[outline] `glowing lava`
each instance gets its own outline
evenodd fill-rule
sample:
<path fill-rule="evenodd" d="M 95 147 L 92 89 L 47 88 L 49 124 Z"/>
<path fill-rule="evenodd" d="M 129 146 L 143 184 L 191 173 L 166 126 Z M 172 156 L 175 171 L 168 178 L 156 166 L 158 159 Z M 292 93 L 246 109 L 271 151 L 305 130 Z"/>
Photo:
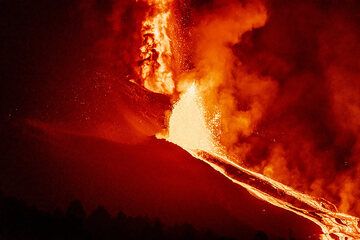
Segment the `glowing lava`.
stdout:
<path fill-rule="evenodd" d="M 323 232 L 322 239 L 360 239 L 360 229 L 358 226 L 359 219 L 350 215 L 339 213 L 334 205 L 321 198 L 315 198 L 297 191 L 285 185 L 271 179 L 261 174 L 253 172 L 238 165 L 230 157 L 225 155 L 218 146 L 211 129 L 208 125 L 209 121 L 206 121 L 204 108 L 198 91 L 194 83 L 181 97 L 178 102 L 174 105 L 169 121 L 169 134 L 167 140 L 178 145 L 186 150 L 195 157 L 205 162 L 233 182 L 247 189 L 253 195 L 260 199 L 279 207 L 295 213 L 312 221 L 320 227 Z"/>
<path fill-rule="evenodd" d="M 208 124 L 206 120 L 205 112 L 203 106 L 201 102 L 202 100 L 199 95 L 195 84 L 192 84 L 185 93 L 181 96 L 181 100 L 175 103 L 171 116 L 169 120 L 169 133 L 167 139 L 169 141 L 175 143 L 185 149 L 190 150 L 203 149 L 201 150 L 212 152 L 216 149 L 216 144 L 214 144 L 212 133 L 209 128 Z"/>
<path fill-rule="evenodd" d="M 194 82 L 188 89 L 181 94 L 180 98 L 174 105 L 169 121 L 168 134 L 165 138 L 169 141 L 181 147 L 198 159 L 205 162 L 233 182 L 245 188 L 256 197 L 279 207 L 295 213 L 310 220 L 319 226 L 323 232 L 322 239 L 360 239 L 359 219 L 349 215 L 339 213 L 334 205 L 323 199 L 315 198 L 297 191 L 268 177 L 244 168 L 236 164 L 234 159 L 224 153 L 216 140 L 216 129 L 206 112 L 198 86 Z M 175 87 L 171 65 L 172 60 L 171 41 L 169 34 L 169 21 L 171 14 L 171 0 L 147 0 L 151 8 L 142 26 L 143 45 L 140 49 L 141 53 L 140 76 L 143 86 L 151 91 L 169 95 L 174 93 Z M 209 69 L 215 67 L 211 65 Z"/>
<path fill-rule="evenodd" d="M 170 65 L 172 55 L 171 48 L 171 42 L 168 33 L 168 23 L 170 15 L 170 5 L 171 1 L 163 0 L 159 0 L 155 1 L 149 1 L 149 5 L 152 6 L 152 9 L 156 14 L 149 12 L 147 18 L 143 23 L 142 27 L 143 43 L 142 47 L 140 49 L 141 64 L 140 65 L 140 74 L 144 87 L 154 92 L 166 94 L 172 94 L 175 87 L 171 70 Z"/>

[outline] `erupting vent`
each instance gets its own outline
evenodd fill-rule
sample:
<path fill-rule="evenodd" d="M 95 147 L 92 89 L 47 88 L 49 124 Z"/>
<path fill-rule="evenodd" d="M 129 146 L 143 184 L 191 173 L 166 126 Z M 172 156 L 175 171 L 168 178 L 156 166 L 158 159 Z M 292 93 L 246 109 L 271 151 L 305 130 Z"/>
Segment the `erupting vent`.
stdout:
<path fill-rule="evenodd" d="M 317 198 L 304 194 L 259 173 L 254 172 L 238 165 L 236 160 L 226 154 L 216 137 L 219 133 L 213 119 L 222 117 L 217 113 L 211 118 L 203 99 L 203 93 L 212 89 L 202 86 L 204 79 L 192 80 L 193 84 L 188 84 L 189 80 L 178 79 L 174 80 L 171 65 L 172 54 L 171 39 L 169 35 L 169 19 L 171 15 L 171 1 L 167 0 L 148 1 L 151 8 L 142 28 L 143 40 L 143 45 L 140 50 L 142 62 L 140 68 L 140 74 L 144 87 L 151 91 L 166 94 L 174 94 L 176 83 L 187 82 L 187 88 L 180 94 L 180 98 L 174 105 L 168 123 L 168 134 L 164 137 L 169 141 L 178 145 L 200 160 L 205 162 L 233 182 L 245 188 L 253 195 L 276 206 L 295 213 L 310 220 L 319 226 L 323 232 L 322 239 L 360 239 L 360 230 L 358 226 L 358 218 L 338 212 L 335 206 L 323 199 Z M 226 63 L 222 66 L 212 65 L 215 61 L 209 61 L 210 65 L 204 67 L 210 72 L 217 68 L 222 68 L 221 71 L 226 71 Z M 255 23 L 243 22 L 253 27 L 257 21 L 261 22 L 261 16 L 254 17 Z M 210 55 L 216 57 L 215 49 L 209 49 Z M 214 78 L 222 77 L 227 74 L 213 74 Z M 243 120 L 246 124 L 252 118 Z M 208 79 L 211 85 L 212 79 Z M 201 62 L 203 68 L 205 63 Z M 195 68 L 194 72 L 198 72 Z"/>
<path fill-rule="evenodd" d="M 210 152 L 216 151 L 217 146 L 213 139 L 213 133 L 210 129 L 206 120 L 204 108 L 203 106 L 195 84 L 192 84 L 181 97 L 181 99 L 174 105 L 169 122 L 169 126 L 167 140 L 176 144 L 189 151 L 196 150 L 202 150 Z"/>

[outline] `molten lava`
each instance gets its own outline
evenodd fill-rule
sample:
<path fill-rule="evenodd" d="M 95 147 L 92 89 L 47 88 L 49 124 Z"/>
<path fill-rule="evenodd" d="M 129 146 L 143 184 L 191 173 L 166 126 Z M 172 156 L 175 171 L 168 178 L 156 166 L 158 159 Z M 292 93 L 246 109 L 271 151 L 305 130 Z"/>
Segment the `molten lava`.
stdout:
<path fill-rule="evenodd" d="M 200 91 L 199 86 L 193 83 L 180 94 L 180 98 L 174 105 L 169 119 L 167 140 L 178 145 L 200 160 L 205 162 L 233 182 L 245 188 L 253 195 L 276 206 L 295 213 L 310 220 L 319 226 L 323 232 L 322 239 L 360 239 L 360 229 L 358 225 L 359 219 L 350 215 L 339 213 L 334 205 L 321 198 L 315 198 L 297 191 L 262 174 L 254 172 L 239 165 L 237 159 L 225 153 L 224 149 L 218 141 L 217 137 L 219 133 L 215 122 L 219 115 L 212 116 L 207 111 L 208 107 L 214 107 L 205 105 L 203 99 L 205 92 Z M 172 56 L 171 38 L 169 36 L 169 19 L 171 15 L 171 0 L 149 0 L 148 2 L 151 8 L 142 27 L 143 45 L 141 51 L 140 77 L 144 87 L 151 91 L 169 95 L 174 93 L 176 87 L 171 66 Z M 220 79 L 233 73 L 228 74 L 227 66 L 232 62 L 231 51 L 227 48 L 225 52 L 219 55 L 225 60 L 216 66 L 217 46 L 224 48 L 223 43 L 216 37 L 210 36 L 215 43 L 209 50 L 210 62 L 202 61 L 200 65 L 213 74 L 213 78 Z M 239 28 L 244 32 L 255 25 L 261 25 L 265 18 L 260 14 L 251 21 L 243 22 L 235 21 Z M 223 32 L 223 23 L 231 26 L 232 22 L 227 20 L 222 22 L 215 22 L 213 26 L 220 27 Z M 232 33 L 224 32 L 231 42 L 236 41 L 238 35 L 232 36 Z M 268 83 L 265 79 L 260 86 L 264 89 L 268 89 Z M 210 30 L 212 25 L 206 20 L 204 24 L 206 30 Z M 254 120 L 260 116 L 259 111 L 254 111 Z M 239 11 L 234 11 L 234 17 L 239 17 Z M 247 79 L 243 79 L 245 86 L 251 75 Z M 261 107 L 261 101 L 253 105 Z M 200 79 L 199 84 L 206 82 Z M 239 26 L 242 24 L 249 26 L 247 27 Z M 210 79 L 210 85 L 215 82 Z M 254 92 L 254 88 L 248 90 Z M 251 121 L 251 117 L 246 120 Z"/>
<path fill-rule="evenodd" d="M 168 35 L 168 23 L 170 15 L 170 9 L 169 9 L 171 1 L 167 0 L 159 0 L 152 2 L 151 0 L 149 3 L 155 13 L 153 16 L 150 11 L 147 18 L 143 23 L 142 27 L 143 45 L 140 49 L 141 53 L 140 55 L 141 59 L 140 72 L 144 87 L 154 92 L 168 94 L 172 94 L 175 88 L 172 76 L 172 72 L 169 64 L 171 61 L 172 54 L 171 47 L 171 41 Z"/>
<path fill-rule="evenodd" d="M 192 84 L 184 94 L 182 95 L 181 100 L 176 103 L 175 104 L 169 120 L 169 132 L 167 138 L 168 141 L 175 143 L 183 148 L 188 150 L 192 150 L 201 149 L 205 151 L 212 152 L 216 149 L 216 145 L 213 140 L 213 132 L 209 129 L 208 122 L 206 120 L 205 111 L 201 102 L 202 101 L 199 95 L 195 84 Z"/>
<path fill-rule="evenodd" d="M 179 101 L 174 105 L 172 113 L 169 120 L 169 133 L 167 140 L 176 144 L 185 149 L 196 158 L 205 162 L 233 182 L 245 188 L 252 194 L 258 198 L 279 207 L 295 213 L 312 221 L 318 225 L 323 231 L 322 239 L 333 239 L 333 235 L 340 239 L 360 239 L 360 229 L 358 226 L 359 219 L 349 215 L 339 213 L 334 205 L 323 199 L 318 199 L 299 192 L 285 185 L 271 179 L 261 174 L 253 172 L 236 164 L 236 160 L 225 154 L 218 145 L 211 128 L 205 118 L 204 106 L 202 104 L 201 97 L 194 83 L 181 97 Z"/>

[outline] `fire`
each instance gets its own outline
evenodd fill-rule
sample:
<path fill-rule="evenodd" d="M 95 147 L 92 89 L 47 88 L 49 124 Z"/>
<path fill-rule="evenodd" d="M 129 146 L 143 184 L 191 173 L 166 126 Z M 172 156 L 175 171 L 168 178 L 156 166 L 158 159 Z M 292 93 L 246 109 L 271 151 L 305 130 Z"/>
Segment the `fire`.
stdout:
<path fill-rule="evenodd" d="M 144 87 L 154 92 L 160 93 L 171 94 L 173 93 L 175 86 L 173 80 L 172 72 L 169 64 L 172 56 L 171 43 L 168 33 L 168 25 L 170 14 L 170 1 L 162 0 L 149 1 L 149 4 L 154 7 L 155 15 L 152 16 L 149 11 L 148 17 L 143 23 L 142 27 L 143 45 L 140 49 L 141 53 L 140 55 L 141 59 L 140 74 Z"/>
<path fill-rule="evenodd" d="M 323 199 L 309 196 L 259 173 L 254 172 L 239 165 L 239 160 L 225 153 L 224 149 L 218 141 L 218 126 L 214 123 L 220 117 L 219 113 L 212 112 L 213 117 L 207 110 L 219 99 L 211 98 L 211 103 L 204 103 L 209 91 L 213 90 L 221 86 L 223 80 L 234 74 L 229 66 L 234 62 L 227 44 L 235 44 L 239 36 L 234 30 L 238 30 L 243 33 L 257 26 L 263 25 L 266 20 L 266 15 L 261 7 L 260 15 L 252 16 L 252 11 L 259 11 L 257 5 L 249 12 L 234 11 L 228 15 L 237 19 L 233 22 L 225 18 L 217 22 L 205 21 L 204 27 L 206 34 L 210 34 L 210 39 L 201 39 L 200 53 L 197 66 L 195 63 L 195 72 L 201 75 L 196 83 L 194 82 L 183 91 L 179 99 L 174 105 L 169 119 L 166 139 L 171 142 L 181 147 L 198 159 L 205 162 L 233 182 L 247 189 L 250 193 L 259 198 L 278 207 L 285 209 L 308 219 L 318 225 L 323 231 L 322 239 L 360 239 L 360 229 L 358 225 L 359 219 L 349 215 L 338 212 L 335 206 Z M 148 0 L 148 4 L 152 7 L 143 23 L 142 29 L 143 45 L 140 49 L 141 55 L 140 76 L 144 87 L 151 91 L 170 95 L 174 93 L 176 86 L 171 63 L 173 56 L 171 42 L 169 35 L 171 11 L 171 0 Z M 261 116 L 261 109 L 265 107 L 266 98 L 251 85 L 251 75 L 247 75 L 247 79 L 236 79 L 243 82 L 239 89 L 249 91 L 248 96 L 254 98 L 254 111 L 239 115 L 236 122 L 242 125 L 241 130 L 251 132 L 251 127 Z M 263 80 L 260 87 L 263 92 L 273 88 L 267 80 Z M 229 106 L 236 104 L 227 96 L 231 95 L 231 91 L 219 100 L 227 102 Z M 225 43 L 213 33 L 212 27 L 216 27 L 215 32 L 221 31 L 225 38 Z M 199 85 L 203 84 L 207 79 L 209 83 L 206 91 L 200 91 Z M 252 20 L 244 21 L 242 14 Z M 210 40 L 209 47 L 204 45 Z M 241 64 L 236 66 L 239 70 Z M 240 127 L 235 125 L 235 129 Z"/>

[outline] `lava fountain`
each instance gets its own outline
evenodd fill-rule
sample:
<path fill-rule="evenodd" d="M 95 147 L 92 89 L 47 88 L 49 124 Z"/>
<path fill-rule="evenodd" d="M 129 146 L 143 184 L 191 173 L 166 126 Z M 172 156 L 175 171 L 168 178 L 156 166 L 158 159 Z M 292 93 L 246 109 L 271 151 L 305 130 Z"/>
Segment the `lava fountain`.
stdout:
<path fill-rule="evenodd" d="M 263 175 L 252 171 L 237 164 L 237 159 L 227 154 L 216 139 L 218 133 L 216 124 L 210 119 L 222 117 L 218 115 L 212 117 L 207 113 L 199 86 L 195 81 L 181 93 L 178 101 L 174 104 L 169 119 L 167 133 L 163 138 L 183 148 L 196 158 L 208 164 L 235 184 L 245 188 L 254 196 L 269 203 L 297 214 L 317 224 L 323 232 L 321 239 L 360 239 L 360 229 L 358 225 L 359 219 L 349 215 L 338 212 L 334 205 L 323 199 L 310 196 L 297 191 L 292 188 Z M 169 37 L 169 19 L 171 15 L 171 0 L 147 0 L 150 8 L 146 18 L 143 22 L 142 30 L 143 44 L 140 50 L 140 64 L 139 75 L 143 86 L 147 89 L 154 92 L 171 95 L 175 92 L 175 83 L 171 65 L 172 57 L 171 37 Z"/>
<path fill-rule="evenodd" d="M 153 11 L 148 12 L 146 20 L 143 22 L 142 27 L 143 44 L 140 49 L 140 56 L 141 60 L 140 69 L 140 74 L 144 87 L 154 92 L 168 94 L 172 94 L 175 88 L 172 76 L 172 73 L 170 65 L 172 55 L 171 46 L 171 41 L 167 33 L 169 18 L 171 14 L 170 8 L 171 0 L 156 0 L 154 1 L 149 1 L 149 5 L 153 7 Z"/>
<path fill-rule="evenodd" d="M 209 128 L 206 120 L 204 108 L 195 83 L 193 83 L 182 96 L 180 100 L 174 105 L 169 122 L 169 132 L 166 138 L 167 140 L 176 144 L 189 151 L 200 149 L 209 152 L 214 152 L 217 148 L 212 136 L 213 132 Z"/>

